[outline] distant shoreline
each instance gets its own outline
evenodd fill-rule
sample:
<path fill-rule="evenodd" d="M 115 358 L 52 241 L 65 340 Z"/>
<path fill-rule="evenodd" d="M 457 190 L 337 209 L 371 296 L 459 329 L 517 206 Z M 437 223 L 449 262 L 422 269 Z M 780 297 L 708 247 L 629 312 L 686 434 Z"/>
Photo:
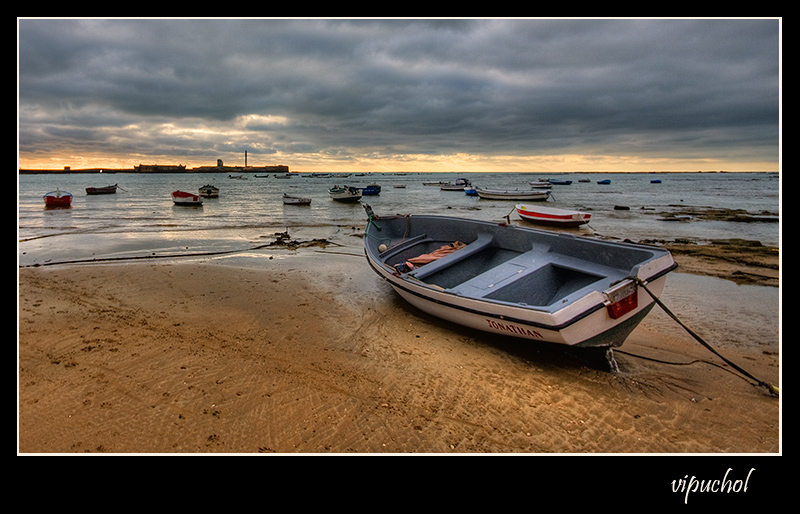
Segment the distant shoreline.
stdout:
<path fill-rule="evenodd" d="M 288 173 L 288 168 L 285 166 L 260 166 L 258 167 L 225 167 L 221 168 L 215 167 L 206 167 L 187 169 L 179 169 L 138 171 L 132 168 L 125 168 L 121 169 L 109 168 L 67 169 L 19 169 L 19 175 L 48 174 L 59 175 L 90 174 L 113 174 L 120 173 L 153 174 L 178 173 L 182 174 L 207 173 Z"/>
<path fill-rule="evenodd" d="M 278 173 L 282 174 L 290 173 L 287 166 L 259 166 L 257 167 L 203 167 L 188 169 L 175 169 L 159 171 L 138 171 L 132 168 L 117 169 L 113 168 L 61 169 L 19 169 L 19 175 L 50 174 L 55 175 L 88 174 L 114 174 L 121 173 L 154 174 L 177 173 L 185 174 L 202 173 Z M 775 171 L 761 171 L 757 170 L 747 171 L 739 171 L 711 170 L 707 171 L 700 170 L 696 171 L 637 171 L 633 172 L 619 171 L 580 171 L 560 172 L 544 171 L 514 172 L 548 175 L 595 174 L 626 174 L 630 173 L 647 174 L 688 174 L 693 173 L 708 174 L 759 173 L 776 174 L 781 172 Z M 378 171 L 371 173 L 401 174 L 427 173 L 425 172 L 384 172 Z M 468 174 L 473 172 L 457 171 L 432 173 L 441 173 Z"/>

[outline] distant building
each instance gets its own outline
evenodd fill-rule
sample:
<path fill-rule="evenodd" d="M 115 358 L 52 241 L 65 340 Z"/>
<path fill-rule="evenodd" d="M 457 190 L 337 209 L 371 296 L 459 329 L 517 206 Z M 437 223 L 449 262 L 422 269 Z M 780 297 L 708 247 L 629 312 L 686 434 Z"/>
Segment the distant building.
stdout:
<path fill-rule="evenodd" d="M 138 166 L 134 166 L 134 172 L 161 173 L 168 173 L 185 172 L 186 170 L 185 165 L 159 165 L 155 164 L 151 165 L 147 165 L 139 164 Z"/>
<path fill-rule="evenodd" d="M 285 165 L 253 166 L 245 165 L 244 167 L 240 166 L 225 166 L 222 159 L 217 159 L 217 166 L 202 166 L 193 168 L 189 171 L 196 172 L 235 172 L 239 173 L 246 172 L 284 173 L 289 173 L 289 167 Z"/>

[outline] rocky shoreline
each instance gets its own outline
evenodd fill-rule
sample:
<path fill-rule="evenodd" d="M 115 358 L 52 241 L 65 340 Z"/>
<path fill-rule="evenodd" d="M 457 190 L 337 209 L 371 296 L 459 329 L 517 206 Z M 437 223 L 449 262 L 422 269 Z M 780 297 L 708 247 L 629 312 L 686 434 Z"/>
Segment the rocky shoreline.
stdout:
<path fill-rule="evenodd" d="M 780 252 L 778 247 L 764 246 L 760 242 L 737 239 L 715 240 L 707 244 L 701 244 L 683 241 L 665 243 L 661 244 L 671 251 L 682 272 L 712 276 L 729 280 L 741 285 L 748 284 L 778 287 L 780 275 Z"/>

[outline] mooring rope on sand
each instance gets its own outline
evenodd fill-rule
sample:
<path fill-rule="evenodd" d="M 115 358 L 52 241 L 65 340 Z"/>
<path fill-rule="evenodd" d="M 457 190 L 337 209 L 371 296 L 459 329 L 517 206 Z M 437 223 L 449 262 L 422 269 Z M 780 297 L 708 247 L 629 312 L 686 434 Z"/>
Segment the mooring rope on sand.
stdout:
<path fill-rule="evenodd" d="M 668 315 L 689 333 L 693 338 L 710 351 L 716 355 L 740 373 L 749 378 L 755 381 L 758 385 L 766 388 L 773 394 L 777 396 L 779 393 L 779 388 L 774 385 L 757 378 L 742 368 L 723 356 L 691 329 L 683 322 L 646 286 L 645 282 L 637 277 L 633 277 L 633 280 L 647 292 L 651 297 L 664 311 Z"/>

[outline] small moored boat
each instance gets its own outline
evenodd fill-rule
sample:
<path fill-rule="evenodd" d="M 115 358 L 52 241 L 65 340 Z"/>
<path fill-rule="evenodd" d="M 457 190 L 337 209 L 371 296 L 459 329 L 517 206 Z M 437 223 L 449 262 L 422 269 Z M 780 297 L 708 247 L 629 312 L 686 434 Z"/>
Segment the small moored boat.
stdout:
<path fill-rule="evenodd" d="M 197 206 L 202 205 L 203 201 L 200 195 L 177 190 L 179 191 L 173 191 L 171 195 L 175 205 L 188 206 Z"/>
<path fill-rule="evenodd" d="M 199 195 L 206 198 L 219 198 L 219 189 L 212 185 L 208 184 L 199 188 Z"/>
<path fill-rule="evenodd" d="M 102 187 L 87 187 L 85 190 L 87 195 L 115 194 L 118 187 L 118 184 L 111 185 Z"/>
<path fill-rule="evenodd" d="M 70 207 L 73 197 L 71 193 L 57 189 L 57 190 L 49 192 L 43 196 L 44 202 L 46 207 Z"/>
<path fill-rule="evenodd" d="M 311 198 L 305 198 L 287 195 L 285 192 L 283 195 L 283 203 L 287 205 L 311 205 Z"/>
<path fill-rule="evenodd" d="M 544 189 L 551 188 L 553 184 L 549 181 L 530 181 L 529 184 L 532 188 L 540 189 Z"/>
<path fill-rule="evenodd" d="M 506 200 L 517 200 L 540 201 L 544 201 L 548 199 L 551 191 L 542 189 L 520 190 L 504 190 L 480 188 L 476 188 L 476 191 L 479 197 L 483 199 Z"/>
<path fill-rule="evenodd" d="M 329 193 L 332 199 L 336 201 L 348 203 L 351 202 L 358 202 L 362 196 L 361 190 L 357 188 L 349 186 L 337 186 L 339 185 L 329 188 Z"/>
<path fill-rule="evenodd" d="M 468 179 L 460 178 L 453 183 L 446 183 L 440 184 L 440 191 L 463 191 L 466 186 L 470 186 L 472 184 Z"/>
<path fill-rule="evenodd" d="M 611 180 L 609 179 L 605 179 L 597 181 L 597 184 L 606 185 L 611 183 Z"/>
<path fill-rule="evenodd" d="M 374 183 L 366 186 L 367 187 L 362 188 L 362 195 L 366 196 L 369 195 L 379 195 L 381 191 L 381 187 L 378 183 Z"/>
<path fill-rule="evenodd" d="M 578 211 L 561 209 L 550 207 L 526 205 L 527 204 L 517 204 L 515 207 L 517 213 L 521 219 L 538 224 L 551 226 L 572 227 L 576 227 L 588 223 L 591 217 L 591 214 Z"/>
<path fill-rule="evenodd" d="M 427 215 L 378 217 L 365 205 L 369 219 L 364 240 L 366 257 L 373 270 L 407 301 L 428 314 L 477 330 L 531 340 L 581 347 L 619 347 L 653 307 L 655 301 L 641 288 L 644 284 L 656 297 L 662 292 L 667 276 L 676 266 L 669 251 L 662 248 L 600 240 L 493 222 Z"/>
<path fill-rule="evenodd" d="M 561 185 L 571 185 L 573 181 L 569 180 L 550 179 L 549 182 L 550 184 Z"/>

